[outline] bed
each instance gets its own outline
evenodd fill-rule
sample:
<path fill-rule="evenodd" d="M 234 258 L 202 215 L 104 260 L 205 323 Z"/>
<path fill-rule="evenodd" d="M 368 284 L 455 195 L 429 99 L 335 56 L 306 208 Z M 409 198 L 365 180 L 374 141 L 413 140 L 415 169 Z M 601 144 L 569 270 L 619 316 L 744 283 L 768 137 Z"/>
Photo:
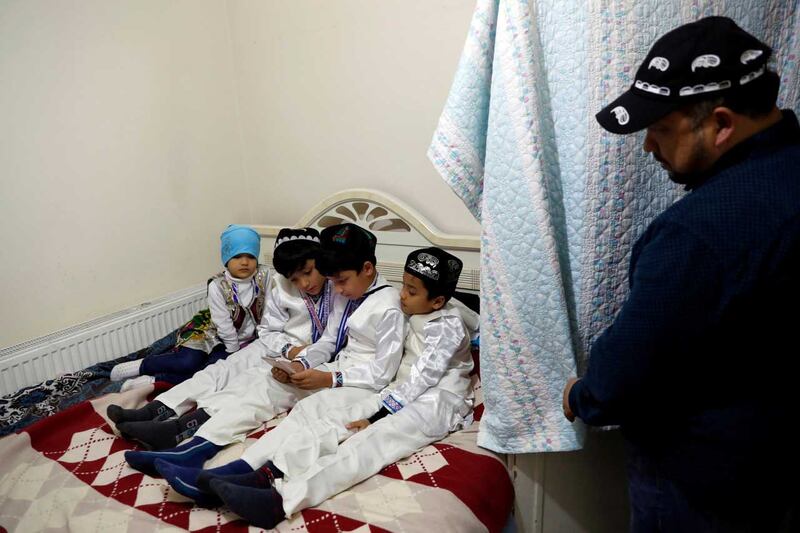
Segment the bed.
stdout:
<path fill-rule="evenodd" d="M 150 477 L 128 467 L 122 454 L 137 446 L 115 435 L 104 413 L 110 402 L 129 407 L 141 406 L 167 386 L 159 383 L 124 393 L 115 392 L 84 400 L 0 439 L 0 531 L 224 531 L 258 531 L 223 507 L 211 510 L 199 507 L 172 490 L 164 480 Z M 501 531 L 508 522 L 514 499 L 512 483 L 503 458 L 476 446 L 477 433 L 483 408 L 478 364 L 473 376 L 477 404 L 474 424 L 388 467 L 376 475 L 314 508 L 307 509 L 278 525 L 277 531 L 327 532 L 332 531 Z M 389 281 L 397 282 L 402 276 L 402 263 L 409 250 L 432 244 L 451 250 L 466 263 L 458 291 L 475 295 L 479 289 L 479 243 L 477 237 L 442 234 L 409 207 L 373 190 L 349 190 L 336 194 L 311 209 L 296 225 L 322 227 L 346 221 L 355 222 L 373 231 L 378 237 L 378 268 Z M 244 448 L 280 422 L 280 417 L 252 433 L 244 443 L 229 446 L 206 466 L 222 464 L 238 457 Z M 262 236 L 262 261 L 268 262 L 278 226 L 254 226 Z M 94 390 L 111 390 L 98 385 Z"/>

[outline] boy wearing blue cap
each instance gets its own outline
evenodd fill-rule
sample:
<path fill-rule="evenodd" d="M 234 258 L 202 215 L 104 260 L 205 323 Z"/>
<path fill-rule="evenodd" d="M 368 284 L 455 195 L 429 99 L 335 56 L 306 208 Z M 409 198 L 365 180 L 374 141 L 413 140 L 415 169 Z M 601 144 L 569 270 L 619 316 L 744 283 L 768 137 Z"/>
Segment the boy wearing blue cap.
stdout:
<path fill-rule="evenodd" d="M 198 436 L 208 441 L 206 447 L 220 446 L 234 442 L 248 431 L 293 405 L 292 394 L 304 392 L 269 378 L 270 367 L 262 358 L 293 357 L 304 347 L 318 340 L 329 320 L 338 320 L 344 307 L 343 300 L 335 295 L 331 285 L 316 269 L 316 260 L 319 253 L 319 233 L 313 228 L 292 229 L 284 228 L 278 233 L 273 254 L 273 266 L 279 275 L 273 276 L 270 292 L 258 331 L 258 339 L 228 358 L 208 367 L 188 380 L 159 395 L 157 399 L 140 409 L 124 409 L 112 404 L 106 413 L 123 436 L 139 441 L 150 449 L 165 450 L 167 454 L 177 454 L 175 446 L 201 428 Z M 130 459 L 133 466 L 148 471 L 154 455 L 136 451 Z M 272 396 L 286 401 L 267 402 L 258 396 L 257 391 L 272 391 Z M 281 382 L 287 381 L 277 372 L 272 372 Z"/>
<path fill-rule="evenodd" d="M 180 331 L 176 345 L 170 352 L 150 355 L 142 359 L 118 364 L 111 371 L 110 380 L 115 381 L 131 378 L 123 386 L 122 391 L 154 382 L 156 380 L 177 384 L 191 377 L 195 372 L 227 356 L 256 339 L 256 328 L 261 320 L 265 306 L 265 296 L 269 290 L 270 274 L 266 266 L 259 267 L 260 235 L 250 227 L 239 225 L 229 225 L 221 235 L 221 260 L 226 269 L 209 279 L 207 293 L 208 309 L 200 312 Z"/>

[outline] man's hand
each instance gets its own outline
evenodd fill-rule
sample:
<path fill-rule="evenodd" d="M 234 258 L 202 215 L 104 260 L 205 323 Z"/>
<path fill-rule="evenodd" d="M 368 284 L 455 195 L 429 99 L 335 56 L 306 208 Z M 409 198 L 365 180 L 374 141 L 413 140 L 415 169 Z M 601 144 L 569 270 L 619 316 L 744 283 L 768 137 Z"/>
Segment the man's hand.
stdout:
<path fill-rule="evenodd" d="M 569 394 L 573 386 L 579 379 L 575 377 L 568 380 L 565 386 L 563 394 L 562 403 L 562 407 L 564 415 L 570 422 L 574 422 L 575 418 L 576 418 L 574 414 L 571 410 L 569 404 Z"/>
<path fill-rule="evenodd" d="M 273 366 L 272 371 L 272 376 L 278 381 L 282 383 L 290 383 L 290 377 L 288 373 L 281 369 Z M 305 367 L 299 362 L 292 362 L 291 366 L 295 369 L 296 372 L 301 372 L 305 370 Z"/>
<path fill-rule="evenodd" d="M 321 371 L 314 369 L 307 369 L 290 376 L 291 383 L 301 389 L 308 390 L 313 390 L 323 388 L 329 388 L 332 384 L 332 373 Z"/>
<path fill-rule="evenodd" d="M 366 419 L 356 420 L 345 425 L 346 429 L 351 430 L 360 431 L 364 429 L 370 425 L 370 422 Z"/>
<path fill-rule="evenodd" d="M 287 350 L 286 357 L 289 359 L 293 359 L 303 350 L 308 346 L 306 345 L 302 345 L 300 346 L 295 346 Z"/>

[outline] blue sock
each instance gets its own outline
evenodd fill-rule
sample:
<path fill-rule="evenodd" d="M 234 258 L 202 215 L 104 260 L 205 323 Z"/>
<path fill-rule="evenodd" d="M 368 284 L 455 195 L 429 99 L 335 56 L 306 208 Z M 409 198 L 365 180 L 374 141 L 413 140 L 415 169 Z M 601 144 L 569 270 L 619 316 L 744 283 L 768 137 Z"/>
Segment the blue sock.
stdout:
<path fill-rule="evenodd" d="M 189 497 L 195 497 L 191 494 L 185 494 L 171 482 L 178 479 L 181 485 L 190 487 L 201 492 L 210 493 L 209 489 L 202 486 L 198 486 L 198 475 L 209 474 L 219 476 L 230 476 L 253 471 L 245 461 L 240 459 L 219 467 L 206 470 L 201 468 L 181 466 L 161 459 L 155 459 L 155 468 L 178 492 Z"/>
<path fill-rule="evenodd" d="M 221 479 L 215 479 L 211 481 L 211 488 L 233 512 L 245 519 L 252 525 L 267 529 L 272 529 L 286 517 L 282 505 L 282 498 L 275 488 L 259 488 L 247 487 L 228 483 Z"/>
<path fill-rule="evenodd" d="M 186 467 L 173 464 L 160 459 L 156 459 L 155 464 L 156 469 L 176 492 L 192 499 L 201 506 L 210 508 L 219 506 L 221 502 L 215 494 L 200 490 L 197 486 L 197 477 L 199 473 L 204 471 L 200 468 Z"/>
<path fill-rule="evenodd" d="M 225 465 L 215 468 L 203 470 L 198 474 L 197 481 L 197 487 L 202 491 L 211 493 L 210 484 L 211 479 L 221 478 L 233 483 L 254 486 L 262 486 L 249 483 L 251 477 L 256 476 L 255 480 L 259 480 L 263 473 L 258 470 L 254 471 L 246 461 L 239 459 Z M 270 486 L 269 482 L 264 486 Z"/>
<path fill-rule="evenodd" d="M 183 466 L 201 468 L 204 462 L 215 455 L 222 447 L 199 437 L 194 437 L 188 442 L 169 450 L 147 452 L 149 451 L 126 451 L 124 455 L 126 460 L 131 467 L 151 476 L 156 476 L 155 463 L 156 459 Z"/>

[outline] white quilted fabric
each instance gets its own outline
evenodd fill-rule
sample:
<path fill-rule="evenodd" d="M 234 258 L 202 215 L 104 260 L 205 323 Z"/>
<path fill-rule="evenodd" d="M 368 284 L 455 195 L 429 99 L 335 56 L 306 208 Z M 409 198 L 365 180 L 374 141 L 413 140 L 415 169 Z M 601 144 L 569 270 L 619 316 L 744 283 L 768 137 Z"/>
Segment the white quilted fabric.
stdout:
<path fill-rule="evenodd" d="M 641 150 L 642 135 L 619 137 L 602 132 L 592 115 L 630 85 L 637 66 L 657 37 L 679 24 L 712 14 L 726 15 L 776 48 L 775 66 L 784 81 L 779 104 L 797 110 L 800 97 L 798 62 L 799 0 L 754 2 L 744 0 L 702 1 L 611 0 L 600 2 L 549 0 L 478 0 L 462 57 L 428 155 L 439 172 L 482 224 L 482 332 L 481 363 L 486 407 L 478 443 L 495 451 L 510 453 L 571 450 L 581 447 L 582 427 L 568 423 L 561 414 L 561 391 L 567 379 L 585 365 L 587 346 L 612 320 L 627 294 L 627 264 L 631 246 L 650 221 L 681 194 Z"/>
<path fill-rule="evenodd" d="M 584 135 L 565 138 L 560 134 L 585 125 L 586 99 L 585 52 L 581 45 L 585 31 L 584 11 L 557 0 L 537 4 L 535 13 L 527 2 L 479 1 L 453 88 L 429 153 L 436 167 L 482 222 L 481 364 L 486 406 L 478 444 L 493 450 L 510 453 L 571 450 L 581 446 L 581 428 L 568 423 L 559 412 L 561 389 L 568 376 L 575 374 L 574 332 L 576 325 L 572 264 L 577 264 L 580 224 L 567 224 L 567 213 L 580 220 L 583 185 L 575 179 L 567 190 L 562 185 L 561 172 L 583 174 Z M 569 55 L 553 53 L 567 46 L 575 53 Z"/>

